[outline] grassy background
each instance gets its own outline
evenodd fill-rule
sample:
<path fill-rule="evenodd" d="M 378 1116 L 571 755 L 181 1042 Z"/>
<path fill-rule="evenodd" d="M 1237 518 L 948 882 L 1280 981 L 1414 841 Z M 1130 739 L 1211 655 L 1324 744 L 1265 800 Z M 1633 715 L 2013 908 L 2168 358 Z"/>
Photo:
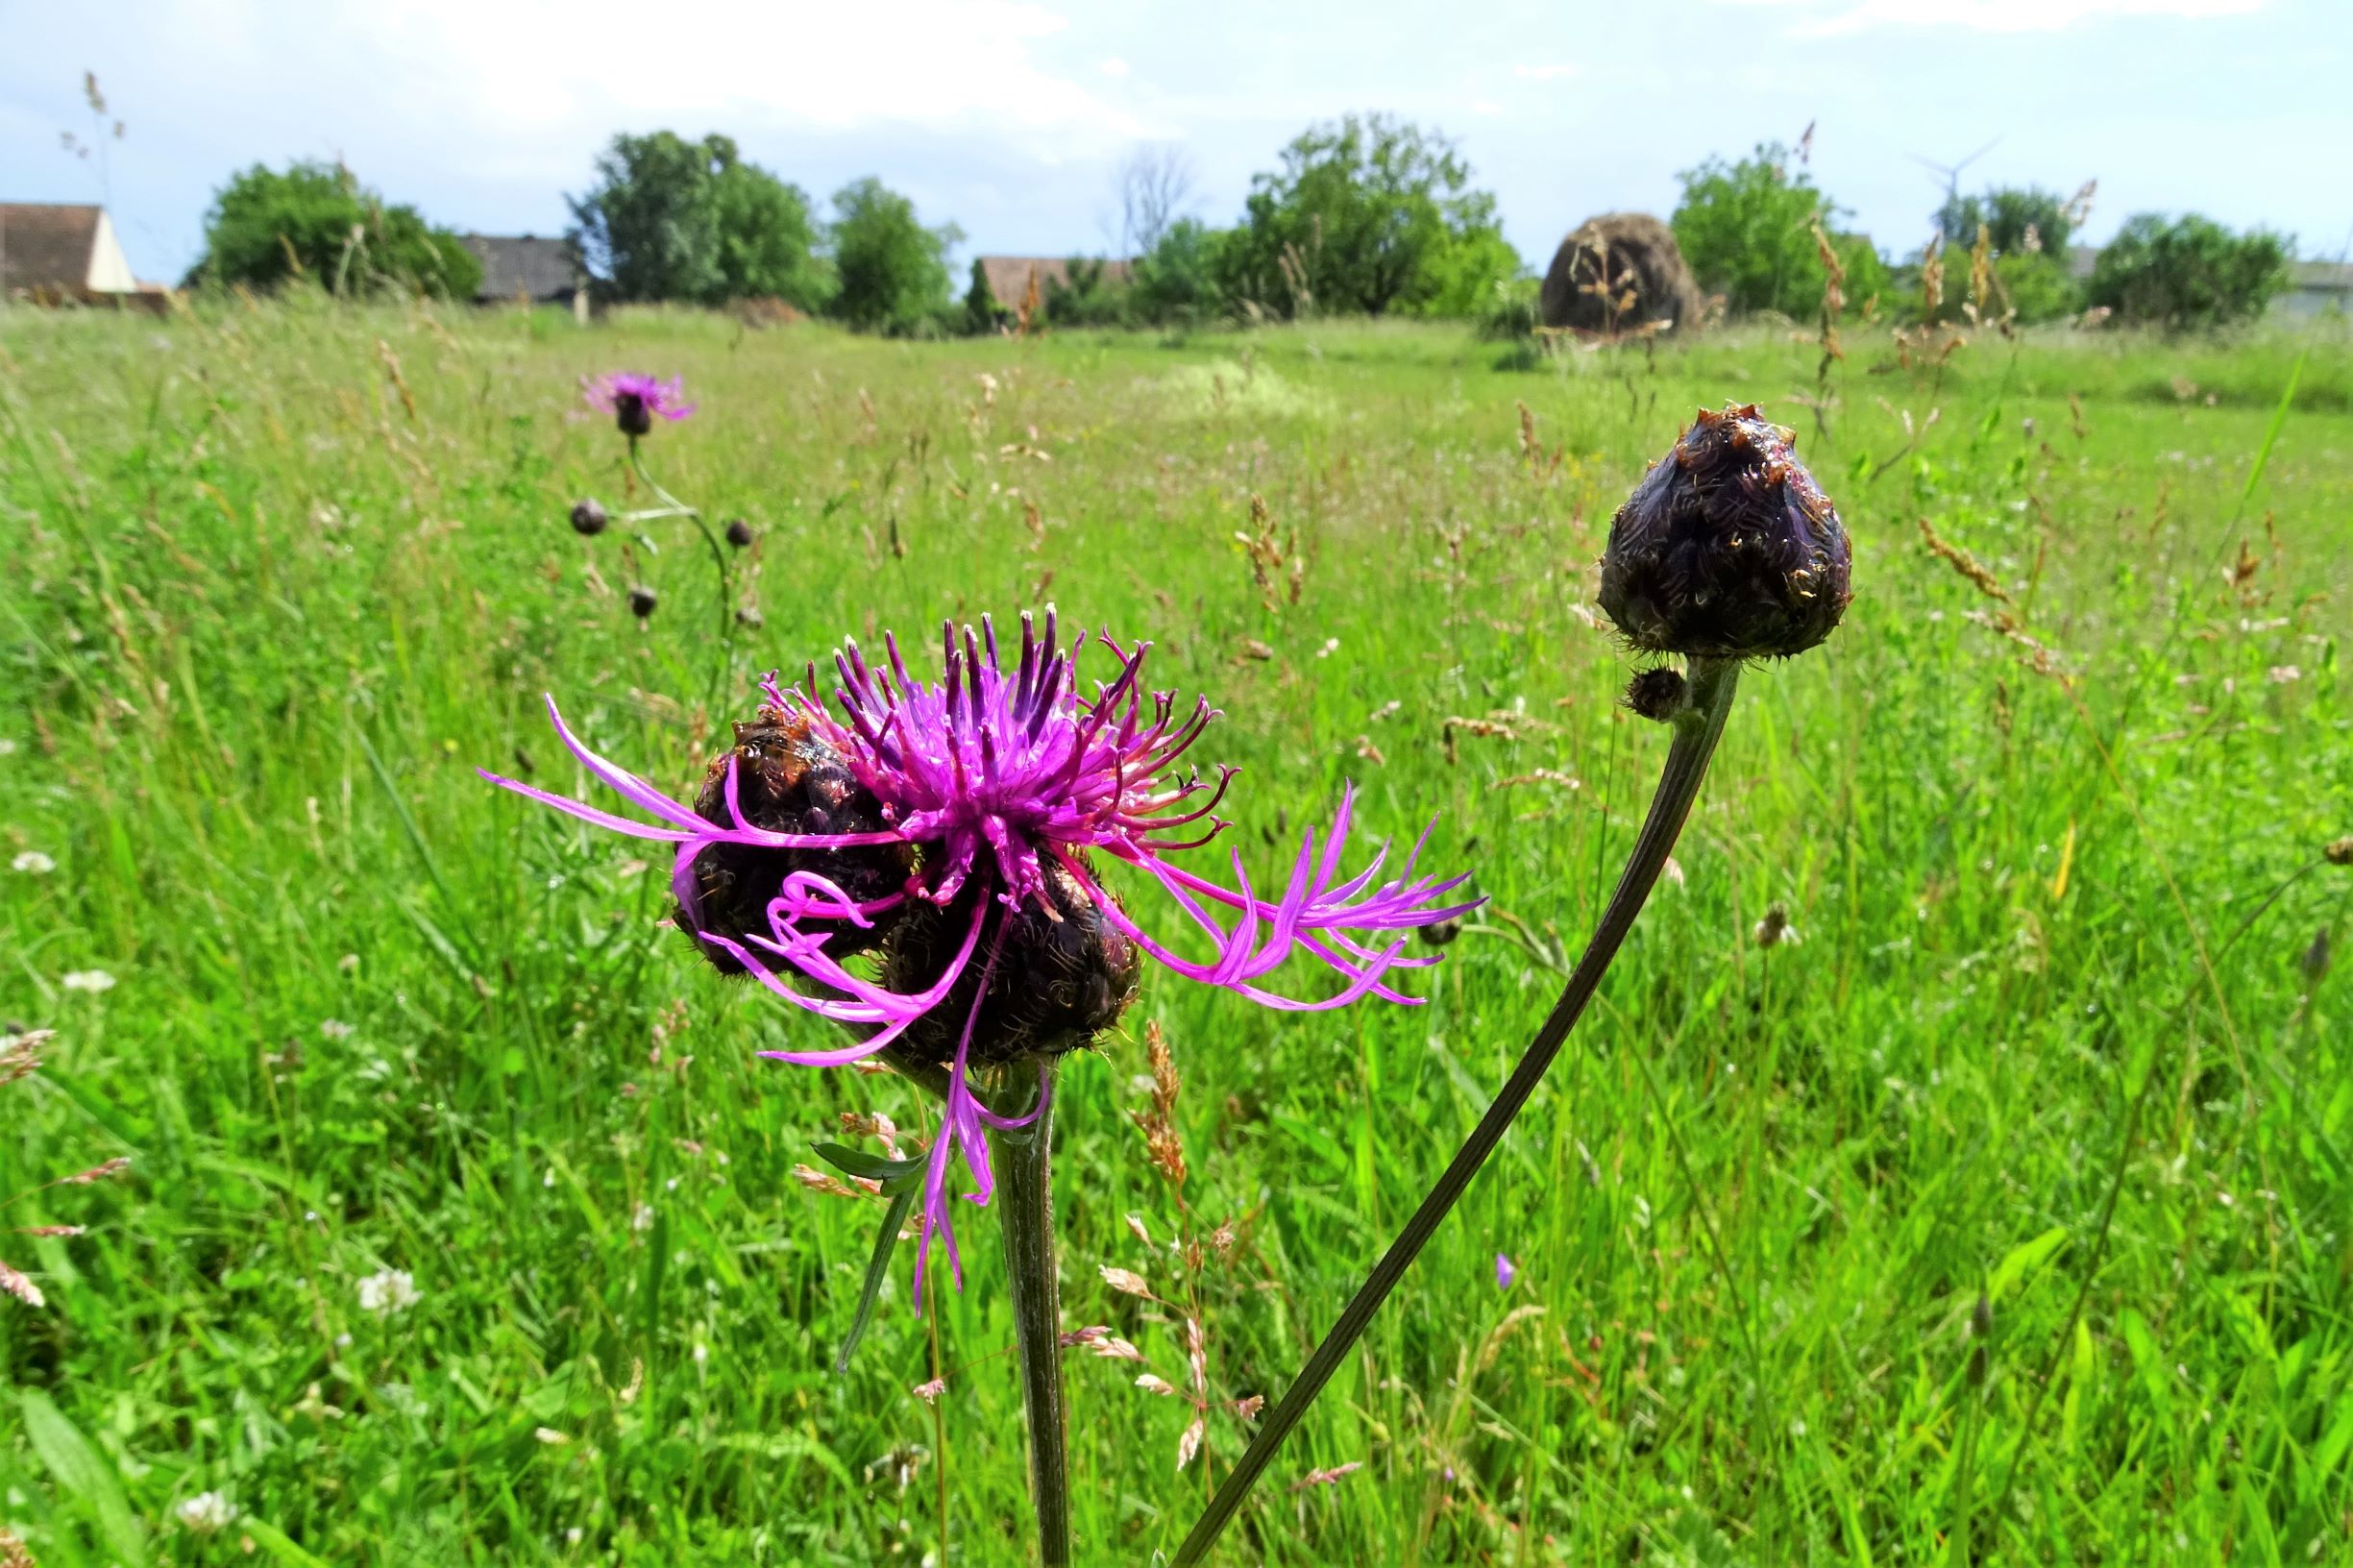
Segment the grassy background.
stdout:
<path fill-rule="evenodd" d="M 1244 765 L 1234 838 L 1262 873 L 1354 777 L 1367 830 L 1409 834 L 1436 811 L 1433 864 L 1472 869 L 1491 909 L 1420 982 L 1430 1006 L 1286 1017 L 1155 974 L 1121 1037 L 1065 1071 L 1056 1167 L 1068 1325 L 1108 1324 L 1181 1388 L 1186 1314 L 1201 1312 L 1214 1396 L 1277 1393 L 1532 1031 L 1631 842 L 1665 740 L 1613 706 L 1630 664 L 1585 607 L 1614 502 L 1698 404 L 1754 398 L 1788 424 L 1855 533 L 1855 609 L 1826 649 L 1751 675 L 1679 863 L 1541 1096 L 1283 1458 L 1228 1546 L 1231 1561 L 1887 1563 L 1980 1560 L 2340 1562 L 2353 1558 L 2353 1001 L 2303 961 L 2318 931 L 2345 943 L 2353 875 L 2320 856 L 2353 822 L 2343 639 L 2353 627 L 2353 359 L 2343 335 L 2171 347 L 2124 337 L 1973 342 L 1933 371 L 1858 330 L 1817 422 L 1811 347 L 1768 333 L 1574 355 L 1526 370 L 1453 330 L 1328 325 L 1170 343 L 1144 336 L 911 346 L 659 314 L 583 331 L 557 316 L 352 313 L 300 304 L 171 320 L 0 313 L 0 862 L 38 850 L 55 872 L 0 871 L 0 1019 L 57 1029 L 48 1067 L 0 1103 L 0 1191 L 128 1154 L 125 1179 L 24 1197 L 15 1223 L 87 1223 L 84 1238 L 9 1238 L 51 1306 L 0 1305 L 4 1512 L 45 1562 L 999 1562 L 1028 1550 L 1021 1439 L 993 1218 L 966 1219 L 967 1288 L 915 1312 L 905 1255 L 848 1377 L 830 1372 L 880 1211 L 792 1181 L 845 1110 L 924 1125 L 922 1098 L 897 1079 L 764 1065 L 753 1050 L 820 1037 L 692 960 L 642 848 L 486 789 L 477 765 L 579 788 L 537 708 L 544 691 L 609 755 L 683 787 L 748 692 L 705 711 L 716 600 L 699 542 L 674 522 L 582 541 L 562 521 L 576 495 L 625 501 L 618 438 L 577 409 L 576 376 L 620 366 L 683 373 L 702 411 L 650 444 L 664 484 L 760 531 L 738 572 L 765 618 L 737 673 L 823 656 L 840 637 L 1041 603 L 1158 642 L 1158 675 L 1223 707 L 1207 753 Z M 1075 1523 L 1085 1561 L 1136 1562 L 1173 1546 L 1247 1429 L 1213 1409 L 1204 1457 L 1177 1469 L 1188 1401 L 1137 1388 L 1133 1362 L 1073 1355 Z M 1132 1125 L 1147 1020 L 1175 1049 L 1191 1177 L 1179 1205 Z M 1242 545 L 1255 494 L 1306 562 L 1297 603 L 1261 594 Z M 1996 574 L 2025 643 L 1918 534 L 1921 517 Z M 360 1308 L 360 1279 L 406 1269 L 421 1299 L 384 1316 Z M 208 1490 L 242 1512 L 210 1535 L 174 1514 Z M 1779 900 L 1803 943 L 1762 949 L 1752 928 Z M 1140 1270 L 1169 1307 L 1113 1292 L 1099 1266 Z M 1168 1242 L 1234 1228 L 1195 1267 Z"/>

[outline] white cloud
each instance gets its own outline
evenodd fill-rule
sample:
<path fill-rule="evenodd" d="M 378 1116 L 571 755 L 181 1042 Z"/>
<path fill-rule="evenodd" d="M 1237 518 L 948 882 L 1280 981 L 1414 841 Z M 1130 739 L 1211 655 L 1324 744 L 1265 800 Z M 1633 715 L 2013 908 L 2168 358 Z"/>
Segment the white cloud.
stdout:
<path fill-rule="evenodd" d="M 943 126 L 977 117 L 1025 126 L 1085 127 L 1127 135 L 1140 133 L 1132 116 L 1038 61 L 1036 46 L 1066 30 L 1065 18 L 1029 0 L 905 0 L 889 8 L 785 7 L 741 0 L 669 7 L 655 26 L 635 0 L 577 0 L 555 13 L 535 0 L 387 0 L 338 5 L 338 24 L 324 31 L 367 40 L 356 53 L 411 67 L 447 103 L 466 105 L 484 117 L 527 124 L 561 121 L 607 102 L 637 113 L 717 117 L 758 110 L 766 118 L 845 128 L 883 121 Z"/>
<path fill-rule="evenodd" d="M 1482 99 L 1474 99 L 1468 106 L 1472 113 L 1483 116 L 1493 116 L 1502 114 L 1505 110 L 1502 105 L 1491 100 Z"/>
<path fill-rule="evenodd" d="M 1525 80 L 1539 81 L 1562 80 L 1579 75 L 1580 68 L 1576 64 L 1562 63 L 1547 63 L 1543 64 L 1518 64 L 1513 67 L 1514 76 Z"/>
<path fill-rule="evenodd" d="M 1115 78 L 1126 78 L 1130 73 L 1130 67 L 1124 60 L 1115 56 L 1102 61 L 1099 67 L 1103 74 Z"/>
<path fill-rule="evenodd" d="M 2263 9 L 2268 0 L 1941 0 L 1933 5 L 1924 0 L 1721 0 L 1721 3 L 1800 11 L 1811 13 L 1795 30 L 1802 35 L 1825 36 L 1896 27 L 1942 27 L 1992 33 L 2055 33 L 2084 21 L 2130 18 L 2196 19 L 2251 15 Z"/>

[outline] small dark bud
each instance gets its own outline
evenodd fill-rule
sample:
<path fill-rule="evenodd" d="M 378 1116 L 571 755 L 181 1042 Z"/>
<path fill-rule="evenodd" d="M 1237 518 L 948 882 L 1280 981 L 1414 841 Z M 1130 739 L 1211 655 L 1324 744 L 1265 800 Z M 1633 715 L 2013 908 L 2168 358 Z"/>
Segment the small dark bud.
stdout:
<path fill-rule="evenodd" d="M 729 521 L 725 526 L 724 536 L 730 545 L 740 550 L 752 545 L 755 536 L 752 529 L 745 520 L 738 518 Z"/>
<path fill-rule="evenodd" d="M 649 434 L 651 429 L 651 413 L 642 394 L 623 390 L 614 395 L 613 402 L 616 425 L 623 434 L 632 437 L 641 437 Z"/>
<path fill-rule="evenodd" d="M 1665 666 L 1637 672 L 1631 678 L 1624 698 L 1625 706 L 1640 717 L 1656 722 L 1669 721 L 1688 705 L 1687 681 L 1679 671 Z"/>
<path fill-rule="evenodd" d="M 575 531 L 582 536 L 593 537 L 604 531 L 609 522 L 608 514 L 597 500 L 591 498 L 578 501 L 570 511 L 570 522 Z"/>
<path fill-rule="evenodd" d="M 2329 864 L 2341 867 L 2353 866 L 2353 834 L 2334 841 L 2324 846 L 2323 855 Z"/>
<path fill-rule="evenodd" d="M 657 595 L 650 588 L 641 585 L 630 588 L 628 595 L 628 601 L 631 612 L 641 621 L 648 619 L 654 611 L 658 602 Z"/>
<path fill-rule="evenodd" d="M 1420 927 L 1420 938 L 1427 944 L 1434 946 L 1446 946 L 1455 942 L 1462 932 L 1464 922 L 1461 917 L 1456 916 Z"/>
<path fill-rule="evenodd" d="M 1115 1024 L 1137 993 L 1142 956 L 1131 942 L 1109 923 L 1070 873 L 1057 864 L 1045 870 L 1049 915 L 1031 898 L 1010 911 L 991 894 L 968 893 L 944 908 L 913 900 L 884 952 L 884 986 L 902 992 L 934 985 L 968 931 L 975 895 L 991 899 L 971 959 L 945 998 L 914 1023 L 890 1052 L 902 1060 L 935 1066 L 952 1062 L 993 944 L 1003 943 L 974 1024 L 968 1061 L 974 1066 L 999 1066 L 1037 1055 L 1057 1055 L 1084 1047 Z"/>
<path fill-rule="evenodd" d="M 756 606 L 742 606 L 735 613 L 735 619 L 738 625 L 748 629 L 759 629 L 764 626 L 764 616 Z"/>
<path fill-rule="evenodd" d="M 2317 930 L 2311 943 L 2301 956 L 2300 967 L 2309 986 L 2316 987 L 2326 977 L 2333 962 L 2328 928 L 2324 926 Z"/>
<path fill-rule="evenodd" d="M 698 814 L 718 824 L 729 822 L 724 793 L 730 757 L 738 772 L 738 802 L 747 822 L 771 832 L 801 834 L 875 832 L 884 829 L 880 801 L 851 775 L 846 758 L 833 745 L 810 733 L 806 721 L 770 707 L 753 722 L 735 725 L 735 746 L 711 761 L 695 803 Z M 874 902 L 901 890 L 914 866 L 906 846 L 887 845 L 840 849 L 780 849 L 720 844 L 703 850 L 693 864 L 693 899 L 679 904 L 677 919 L 706 959 L 724 974 L 744 972 L 736 959 L 697 934 L 709 931 L 748 946 L 747 935 L 771 936 L 768 911 L 788 876 L 803 870 L 825 876 L 858 903 Z M 824 949 L 836 959 L 871 950 L 889 935 L 895 911 L 877 916 L 871 928 L 804 919 L 804 929 L 822 925 L 834 932 Z"/>
<path fill-rule="evenodd" d="M 1976 1301 L 1971 1317 L 1972 1351 L 1968 1365 L 1968 1381 L 1972 1389 L 1982 1390 L 1987 1381 L 1990 1358 L 1990 1342 L 1994 1330 L 1994 1316 L 1990 1300 L 1981 1292 Z"/>
<path fill-rule="evenodd" d="M 1749 405 L 1700 411 L 1696 422 L 1638 484 L 1613 520 L 1604 563 L 1599 601 L 1621 632 L 1638 649 L 1702 657 L 1735 658 L 1792 655 L 1821 644 L 1836 626 L 1851 598 L 1850 543 L 1834 508 L 1792 451 L 1791 432 L 1772 425 Z"/>

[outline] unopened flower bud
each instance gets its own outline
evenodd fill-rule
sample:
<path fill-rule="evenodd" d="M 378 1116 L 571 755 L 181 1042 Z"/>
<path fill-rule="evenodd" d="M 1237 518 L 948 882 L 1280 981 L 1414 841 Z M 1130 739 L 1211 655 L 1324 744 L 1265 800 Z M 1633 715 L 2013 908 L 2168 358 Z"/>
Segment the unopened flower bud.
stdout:
<path fill-rule="evenodd" d="M 738 608 L 735 613 L 735 619 L 738 625 L 748 629 L 757 630 L 763 627 L 765 623 L 763 613 L 755 606 L 747 605 Z"/>
<path fill-rule="evenodd" d="M 654 611 L 658 602 L 657 595 L 650 588 L 640 585 L 630 588 L 628 595 L 628 602 L 631 612 L 641 621 L 648 619 Z"/>
<path fill-rule="evenodd" d="M 1621 632 L 1639 649 L 1715 658 L 1788 656 L 1821 644 L 1835 627 L 1851 598 L 1850 542 L 1834 509 L 1793 452 L 1790 432 L 1765 421 L 1753 405 L 1701 411 L 1695 423 L 1635 488 L 1613 521 L 1604 563 L 1599 601 Z"/>
<path fill-rule="evenodd" d="M 735 725 L 735 745 L 711 762 L 694 804 L 699 815 L 715 823 L 729 824 L 725 787 L 730 760 L 737 773 L 737 803 L 747 823 L 770 832 L 801 835 L 872 833 L 885 827 L 880 801 L 854 778 L 841 750 L 812 731 L 807 719 L 769 708 L 752 723 Z M 878 901 L 902 891 L 913 862 L 904 845 L 784 849 L 724 844 L 704 848 L 692 867 L 692 897 L 680 903 L 677 919 L 706 959 L 723 973 L 743 973 L 741 962 L 699 933 L 709 932 L 745 945 L 748 937 L 771 938 L 770 905 L 781 895 L 786 878 L 799 871 L 822 876 L 857 904 Z M 896 911 L 880 911 L 868 926 L 804 918 L 803 925 L 830 930 L 825 951 L 836 960 L 870 950 L 890 932 Z"/>
<path fill-rule="evenodd" d="M 1972 1351 L 1968 1365 L 1968 1381 L 1973 1389 L 1982 1389 L 1987 1380 L 1990 1358 L 1989 1343 L 1994 1332 L 1995 1323 L 1992 1306 L 1987 1296 L 1980 1292 L 1973 1310 L 1971 1323 Z"/>
<path fill-rule="evenodd" d="M 744 519 L 738 518 L 729 521 L 725 526 L 724 536 L 729 544 L 738 549 L 747 548 L 754 542 L 754 532 Z"/>
<path fill-rule="evenodd" d="M 1624 698 L 1625 706 L 1640 717 L 1656 722 L 1671 720 L 1688 704 L 1688 688 L 1686 679 L 1680 672 L 1669 667 L 1659 667 L 1638 672 L 1632 676 Z"/>
<path fill-rule="evenodd" d="M 612 404 L 617 429 L 625 435 L 637 438 L 646 435 L 651 430 L 651 411 L 644 395 L 634 390 L 620 390 L 613 393 Z"/>
<path fill-rule="evenodd" d="M 2299 964 L 2309 985 L 2316 987 L 2328 975 L 2332 962 L 2331 946 L 2328 927 L 2322 926 L 2317 929 L 2312 942 L 2301 956 Z"/>
<path fill-rule="evenodd" d="M 570 511 L 570 524 L 577 534 L 593 537 L 604 531 L 609 522 L 607 513 L 599 502 L 592 498 L 585 498 L 576 503 Z"/>
<path fill-rule="evenodd" d="M 2353 866 L 2353 834 L 2337 839 L 2325 845 L 2323 851 L 2324 857 L 2329 864 L 2341 867 Z"/>

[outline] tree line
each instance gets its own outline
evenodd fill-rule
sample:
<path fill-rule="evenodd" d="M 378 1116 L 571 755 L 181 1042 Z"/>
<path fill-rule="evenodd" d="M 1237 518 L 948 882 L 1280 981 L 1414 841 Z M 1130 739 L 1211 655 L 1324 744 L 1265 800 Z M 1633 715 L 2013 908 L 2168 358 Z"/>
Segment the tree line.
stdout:
<path fill-rule="evenodd" d="M 1369 113 L 1311 126 L 1282 150 L 1276 167 L 1255 176 L 1238 220 L 1221 228 L 1189 213 L 1190 169 L 1173 147 L 1140 148 L 1120 171 L 1123 270 L 1082 257 L 1043 286 L 1035 307 L 1045 325 L 1166 327 L 1336 314 L 1526 320 L 1534 287 L 1527 266 L 1503 236 L 1495 199 L 1444 135 L 1393 115 Z M 2079 280 L 2067 260 L 2090 187 L 2071 201 L 2033 185 L 1949 195 L 1926 225 L 1935 237 L 1901 260 L 1890 259 L 1810 178 L 1803 152 L 1767 142 L 1741 159 L 1711 158 L 1684 173 L 1670 225 L 1698 283 L 1735 315 L 1812 315 L 1835 263 L 1847 301 L 1896 320 L 1942 319 L 1962 309 L 1963 289 L 1922 289 L 1923 273 L 1951 255 L 1982 267 L 2000 308 L 2030 324 L 2103 307 L 2120 319 L 2177 330 L 2221 326 L 2257 315 L 2287 283 L 2291 242 L 2264 229 L 2238 233 L 2199 216 L 2135 215 Z M 570 197 L 570 240 L 595 291 L 606 302 L 716 305 L 772 299 L 867 331 L 937 336 L 1004 329 L 1028 303 L 997 300 L 976 258 L 960 296 L 949 264 L 962 232 L 921 220 L 912 200 L 871 177 L 844 185 L 821 208 L 802 188 L 744 157 L 730 137 L 619 134 L 596 159 L 588 190 Z M 480 265 L 453 233 L 366 187 L 341 166 L 299 162 L 282 173 L 258 165 L 232 177 L 207 215 L 207 249 L 189 282 L 273 287 L 307 282 L 339 292 L 394 288 L 470 300 L 480 285 Z"/>

